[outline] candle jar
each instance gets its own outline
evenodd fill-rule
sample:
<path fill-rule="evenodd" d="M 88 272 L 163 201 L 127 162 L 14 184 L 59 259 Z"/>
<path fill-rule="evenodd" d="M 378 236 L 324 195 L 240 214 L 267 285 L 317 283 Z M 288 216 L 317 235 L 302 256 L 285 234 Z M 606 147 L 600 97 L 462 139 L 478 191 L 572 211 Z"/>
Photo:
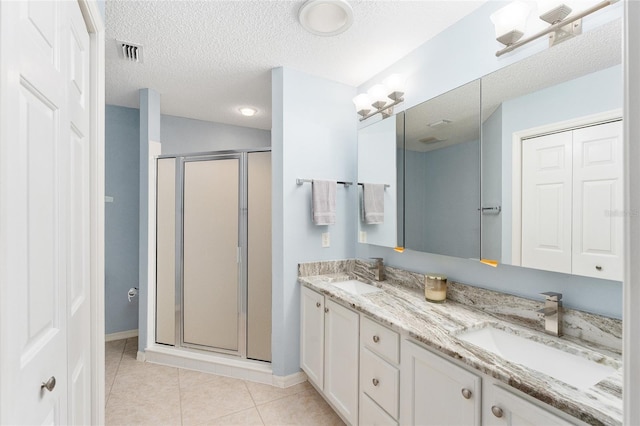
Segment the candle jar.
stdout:
<path fill-rule="evenodd" d="M 447 276 L 440 274 L 425 274 L 425 299 L 430 302 L 438 303 L 442 303 L 446 300 L 447 282 Z"/>

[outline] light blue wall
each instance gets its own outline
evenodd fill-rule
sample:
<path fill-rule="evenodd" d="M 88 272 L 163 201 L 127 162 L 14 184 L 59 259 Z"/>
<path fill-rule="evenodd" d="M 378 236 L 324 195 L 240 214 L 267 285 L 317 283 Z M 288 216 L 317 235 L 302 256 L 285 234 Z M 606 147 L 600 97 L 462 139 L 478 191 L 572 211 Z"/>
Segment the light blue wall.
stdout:
<path fill-rule="evenodd" d="M 135 109 L 107 105 L 105 111 L 105 194 L 114 198 L 113 202 L 105 203 L 105 328 L 106 334 L 138 329 L 138 299 L 128 302 L 127 293 L 130 287 L 138 287 L 139 271 L 138 265 L 139 165 L 139 110 Z"/>
<path fill-rule="evenodd" d="M 258 148 L 269 147 L 271 143 L 271 133 L 267 130 L 256 129 L 173 116 L 167 115 L 162 115 L 161 122 L 162 146 L 162 154 L 179 154 L 226 150 Z"/>
<path fill-rule="evenodd" d="M 361 93 L 374 84 L 378 83 L 391 73 L 398 72 L 408 76 L 405 99 L 401 108 L 408 108 L 461 85 L 547 48 L 548 41 L 543 38 L 511 53 L 498 58 L 494 54 L 501 47 L 496 41 L 489 15 L 508 3 L 493 1 L 487 3 L 358 88 Z M 535 299 L 540 299 L 539 292 L 552 290 L 562 292 L 566 306 L 620 318 L 622 309 L 622 285 L 618 282 L 588 280 L 581 277 L 501 265 L 496 269 L 475 261 L 416 252 L 408 250 L 401 254 L 387 248 L 358 243 L 356 257 L 364 258 L 375 256 L 384 257 L 387 264 L 418 272 L 437 271 L 447 274 L 453 280 Z M 583 20 L 583 30 L 587 31 L 604 23 L 621 18 L 623 9 L 623 2 L 619 2 Z"/>
<path fill-rule="evenodd" d="M 140 137 L 139 141 L 140 163 L 139 220 L 139 315 L 140 320 L 139 335 L 139 351 L 144 351 L 147 339 L 147 331 L 146 322 L 148 310 L 148 261 L 149 257 L 148 248 L 148 223 L 149 153 L 149 141 L 160 142 L 160 94 L 153 89 L 140 89 Z"/>
<path fill-rule="evenodd" d="M 408 175 L 405 184 L 405 199 L 407 203 L 416 204 L 420 206 L 408 205 L 407 210 L 421 213 L 405 217 L 405 248 L 434 253 L 435 252 L 463 258 L 480 258 L 480 216 L 477 210 L 480 204 L 479 187 L 480 166 L 479 157 L 479 140 L 457 143 L 451 146 L 426 152 L 408 152 L 406 168 Z M 412 169 L 417 167 L 422 176 L 412 176 Z"/>
<path fill-rule="evenodd" d="M 356 230 L 357 192 L 354 186 L 337 188 L 336 225 L 316 226 L 311 223 L 311 184 L 296 185 L 296 178 L 345 180 L 353 182 L 356 178 L 357 138 L 356 133 L 357 121 L 351 99 L 355 96 L 355 88 L 315 77 L 287 68 L 277 68 L 272 71 L 272 78 L 273 240 L 273 309 L 272 362 L 274 375 L 288 375 L 299 371 L 299 352 L 300 294 L 297 279 L 297 263 L 309 261 L 350 258 L 355 252 Z M 331 248 L 321 248 L 321 236 L 322 232 L 331 232 Z"/>

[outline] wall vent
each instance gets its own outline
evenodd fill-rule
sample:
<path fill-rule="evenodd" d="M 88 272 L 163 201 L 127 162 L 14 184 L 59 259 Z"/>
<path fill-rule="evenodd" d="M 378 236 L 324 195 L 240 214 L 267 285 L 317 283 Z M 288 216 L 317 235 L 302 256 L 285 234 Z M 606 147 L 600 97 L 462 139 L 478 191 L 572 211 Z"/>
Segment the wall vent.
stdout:
<path fill-rule="evenodd" d="M 117 45 L 119 52 L 120 57 L 127 61 L 143 63 L 143 49 L 142 45 L 137 44 L 133 43 L 116 40 Z"/>

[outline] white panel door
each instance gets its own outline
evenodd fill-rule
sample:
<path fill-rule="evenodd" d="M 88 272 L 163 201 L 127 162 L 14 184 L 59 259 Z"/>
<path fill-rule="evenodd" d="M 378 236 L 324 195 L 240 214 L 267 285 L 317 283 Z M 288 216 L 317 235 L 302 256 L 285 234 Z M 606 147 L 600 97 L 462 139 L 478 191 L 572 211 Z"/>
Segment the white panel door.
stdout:
<path fill-rule="evenodd" d="M 521 266 L 558 272 L 571 273 L 572 168 L 572 139 L 571 132 L 565 132 L 524 140 L 522 150 L 522 253 Z"/>
<path fill-rule="evenodd" d="M 358 397 L 359 333 L 359 314 L 339 305 L 329 299 L 325 303 L 325 365 L 324 392 L 327 398 L 349 423 L 353 425 L 358 424 Z"/>
<path fill-rule="evenodd" d="M 1 129 L 0 146 L 0 276 L 1 297 L 0 364 L 0 424 L 90 424 L 89 256 L 89 125 L 88 60 L 89 38 L 77 2 L 0 2 L 0 94 Z M 48 382 L 48 389 L 41 385 Z"/>
<path fill-rule="evenodd" d="M 610 123 L 578 129 L 573 132 L 574 167 L 573 200 L 573 241 L 572 274 L 622 281 L 623 276 L 622 260 L 623 248 L 623 138 L 622 121 Z"/>
<path fill-rule="evenodd" d="M 68 180 L 65 191 L 68 195 L 66 216 L 68 233 L 67 250 L 67 272 L 68 364 L 67 380 L 69 385 L 68 424 L 81 425 L 91 424 L 90 397 L 91 392 L 90 349 L 90 211 L 90 127 L 89 60 L 90 42 L 83 16 L 76 2 L 62 2 L 63 7 L 68 10 L 68 24 L 65 28 L 63 42 L 68 48 L 66 75 L 68 94 L 69 119 L 67 136 L 68 146 L 66 167 Z"/>

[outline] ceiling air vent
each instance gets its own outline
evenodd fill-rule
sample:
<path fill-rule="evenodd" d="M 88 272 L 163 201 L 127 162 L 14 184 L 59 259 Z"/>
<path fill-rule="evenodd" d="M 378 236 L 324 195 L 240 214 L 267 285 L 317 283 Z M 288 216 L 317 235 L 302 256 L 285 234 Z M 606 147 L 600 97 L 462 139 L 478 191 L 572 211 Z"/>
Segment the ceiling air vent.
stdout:
<path fill-rule="evenodd" d="M 137 44 L 133 43 L 116 40 L 120 56 L 124 59 L 128 61 L 135 62 L 143 62 L 142 45 Z"/>

